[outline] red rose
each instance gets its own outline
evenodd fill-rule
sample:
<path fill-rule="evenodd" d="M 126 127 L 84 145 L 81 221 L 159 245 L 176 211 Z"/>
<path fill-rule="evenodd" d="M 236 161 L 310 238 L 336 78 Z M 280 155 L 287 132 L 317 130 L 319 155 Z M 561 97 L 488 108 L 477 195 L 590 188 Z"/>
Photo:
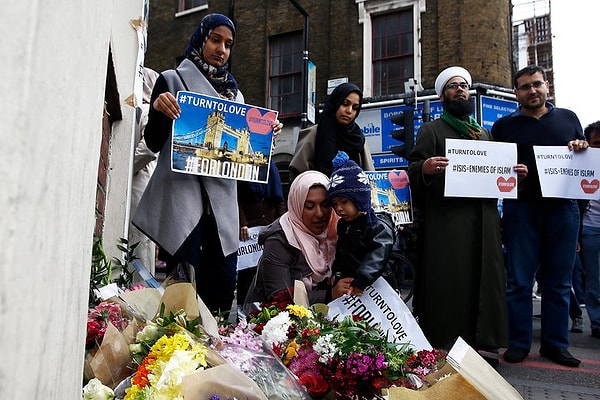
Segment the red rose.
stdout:
<path fill-rule="evenodd" d="M 326 380 L 319 374 L 312 371 L 308 371 L 299 378 L 299 383 L 304 386 L 311 396 L 321 396 L 325 394 L 329 390 L 329 386 Z"/>

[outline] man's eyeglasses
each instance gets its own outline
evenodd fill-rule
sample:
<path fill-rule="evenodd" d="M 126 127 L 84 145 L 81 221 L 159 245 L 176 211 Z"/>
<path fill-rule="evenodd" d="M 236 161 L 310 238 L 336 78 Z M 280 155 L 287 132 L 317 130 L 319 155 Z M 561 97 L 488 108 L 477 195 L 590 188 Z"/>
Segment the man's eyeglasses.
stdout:
<path fill-rule="evenodd" d="M 465 82 L 458 83 L 454 82 L 452 83 L 448 83 L 445 87 L 446 89 L 450 89 L 455 90 L 459 87 L 464 90 L 468 90 L 469 88 L 469 84 Z"/>
<path fill-rule="evenodd" d="M 542 87 L 545 83 L 546 82 L 541 81 L 537 81 L 530 84 L 524 84 L 518 87 L 517 89 L 524 92 L 529 91 L 533 88 L 538 89 Z"/>

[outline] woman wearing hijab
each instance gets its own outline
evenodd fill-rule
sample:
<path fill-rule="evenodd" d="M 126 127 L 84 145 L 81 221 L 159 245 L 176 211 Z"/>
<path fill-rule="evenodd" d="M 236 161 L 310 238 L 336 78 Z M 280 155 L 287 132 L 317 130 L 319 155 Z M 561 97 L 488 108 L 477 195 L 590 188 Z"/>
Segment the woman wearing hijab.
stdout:
<path fill-rule="evenodd" d="M 144 193 L 132 222 L 171 256 L 167 259 L 170 269 L 180 264 L 194 266 L 197 292 L 212 312 L 227 312 L 231 310 L 235 292 L 239 223 L 237 211 L 237 185 L 235 180 L 171 172 L 171 135 L 173 120 L 179 117 L 180 109 L 175 97 L 178 91 L 184 90 L 243 103 L 244 99 L 235 79 L 227 68 L 236 33 L 234 23 L 227 17 L 220 14 L 209 14 L 203 18 L 193 34 L 185 51 L 185 58 L 175 70 L 168 70 L 161 73 L 156 82 L 152 93 L 148 121 L 145 131 L 145 136 L 148 147 L 155 152 L 160 151 L 157 167 Z M 281 129 L 281 125 L 277 120 L 274 129 L 277 134 Z"/>
<path fill-rule="evenodd" d="M 373 171 L 374 167 L 370 152 L 361 129 L 355 121 L 359 114 L 362 103 L 362 92 L 354 83 L 343 83 L 335 88 L 326 101 L 319 120 L 318 124 L 300 132 L 300 135 L 294 156 L 290 164 L 290 175 L 293 180 L 298 174 L 307 170 L 317 170 L 330 177 L 333 168 L 331 161 L 339 151 L 343 151 L 364 170 Z"/>
<path fill-rule="evenodd" d="M 254 280 L 248 292 L 245 303 L 264 302 L 272 301 L 275 296 L 286 290 L 291 290 L 295 280 L 302 281 L 306 287 L 310 304 L 319 303 L 326 303 L 344 293 L 349 287 L 351 278 L 342 279 L 331 289 L 331 266 L 334 259 L 337 236 L 336 229 L 337 219 L 326 196 L 329 179 L 323 174 L 316 171 L 306 171 L 298 176 L 291 185 L 288 200 L 288 211 L 259 234 L 259 243 L 264 247 Z"/>

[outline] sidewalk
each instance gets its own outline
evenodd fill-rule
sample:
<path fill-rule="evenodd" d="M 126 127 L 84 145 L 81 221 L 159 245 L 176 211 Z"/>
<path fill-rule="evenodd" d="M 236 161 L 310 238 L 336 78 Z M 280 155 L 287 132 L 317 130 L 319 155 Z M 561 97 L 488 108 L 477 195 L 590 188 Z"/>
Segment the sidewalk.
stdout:
<path fill-rule="evenodd" d="M 516 364 L 505 363 L 503 359 L 496 370 L 527 400 L 561 400 L 568 399 L 585 400 L 600 399 L 600 339 L 591 336 L 589 318 L 584 307 L 583 311 L 584 323 L 584 333 L 569 333 L 571 354 L 582 361 L 580 368 L 569 368 L 554 363 L 544 358 L 539 355 L 541 322 L 540 318 L 533 318 L 533 341 L 530 354 L 524 362 Z M 534 315 L 540 314 L 540 299 L 533 299 Z"/>

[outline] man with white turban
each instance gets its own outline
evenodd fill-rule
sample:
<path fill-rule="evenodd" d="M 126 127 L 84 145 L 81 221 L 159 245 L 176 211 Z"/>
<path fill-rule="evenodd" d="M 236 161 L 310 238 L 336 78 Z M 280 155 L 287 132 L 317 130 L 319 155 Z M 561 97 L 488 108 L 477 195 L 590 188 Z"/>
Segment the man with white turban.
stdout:
<path fill-rule="evenodd" d="M 453 66 L 442 70 L 435 82 L 435 89 L 443 104 L 443 113 L 440 118 L 423 124 L 419 130 L 415 146 L 409 157 L 410 164 L 408 170 L 411 189 L 422 218 L 420 222 L 421 229 L 422 252 L 416 278 L 414 305 L 414 311 L 421 327 L 433 347 L 442 348 L 451 346 L 459 335 L 477 350 L 497 353 L 498 348 L 508 346 L 507 310 L 505 292 L 505 280 L 499 218 L 496 199 L 444 197 L 445 170 L 449 162 L 445 146 L 446 139 L 481 140 L 491 140 L 491 134 L 479 125 L 473 117 L 474 105 L 469 92 L 472 82 L 471 74 L 463 67 Z M 499 362 L 495 354 L 483 353 L 494 367 Z M 527 173 L 519 167 L 520 174 Z"/>

